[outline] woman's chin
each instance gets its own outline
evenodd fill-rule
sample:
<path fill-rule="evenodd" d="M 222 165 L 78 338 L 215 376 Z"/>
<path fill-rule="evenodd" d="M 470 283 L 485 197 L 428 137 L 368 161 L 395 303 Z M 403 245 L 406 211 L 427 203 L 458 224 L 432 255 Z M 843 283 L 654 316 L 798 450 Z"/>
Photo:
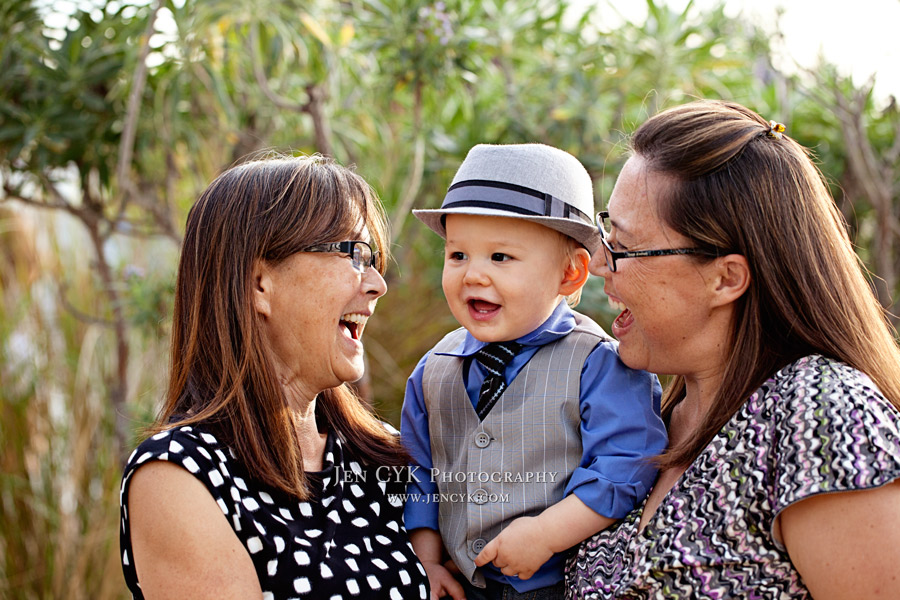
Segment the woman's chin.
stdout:
<path fill-rule="evenodd" d="M 365 364 L 361 357 L 358 361 L 354 361 L 347 365 L 346 369 L 339 373 L 338 375 L 344 383 L 348 383 L 352 384 L 357 382 L 363 378 L 365 374 Z"/>
<path fill-rule="evenodd" d="M 621 361 L 630 368 L 637 370 L 644 370 L 649 371 L 649 357 L 642 347 L 636 347 L 626 341 L 620 340 L 618 352 Z"/>

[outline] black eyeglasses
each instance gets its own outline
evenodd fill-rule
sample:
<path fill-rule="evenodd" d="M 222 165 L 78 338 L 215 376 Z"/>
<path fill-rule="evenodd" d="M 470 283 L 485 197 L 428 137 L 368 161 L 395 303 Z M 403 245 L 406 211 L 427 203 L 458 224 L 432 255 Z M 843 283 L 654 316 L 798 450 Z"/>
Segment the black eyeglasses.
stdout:
<path fill-rule="evenodd" d="M 380 252 L 372 249 L 369 243 L 362 241 L 342 241 L 315 245 L 304 248 L 299 251 L 304 252 L 331 252 L 347 254 L 351 259 L 353 267 L 361 273 L 365 273 L 368 268 L 372 266 L 377 266 L 380 260 Z"/>
<path fill-rule="evenodd" d="M 617 251 L 613 250 L 608 241 L 608 232 L 605 225 L 605 221 L 610 217 L 608 211 L 602 211 L 596 214 L 596 222 L 601 239 L 605 252 L 604 252 L 607 265 L 611 272 L 616 272 L 617 268 L 616 261 L 620 259 L 672 255 L 686 255 L 693 254 L 711 256 L 716 256 L 719 254 L 696 248 L 663 249 L 657 250 L 629 251 Z"/>

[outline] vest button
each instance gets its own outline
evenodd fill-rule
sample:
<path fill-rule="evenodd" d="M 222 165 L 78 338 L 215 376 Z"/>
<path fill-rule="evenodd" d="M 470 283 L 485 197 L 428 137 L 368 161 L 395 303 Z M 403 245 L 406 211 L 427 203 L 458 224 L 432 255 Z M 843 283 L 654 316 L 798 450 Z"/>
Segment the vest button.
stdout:
<path fill-rule="evenodd" d="M 486 540 L 482 539 L 483 538 L 478 538 L 472 542 L 472 550 L 477 554 L 481 552 L 487 544 Z"/>
<path fill-rule="evenodd" d="M 488 494 L 486 490 L 479 488 L 473 492 L 471 497 L 473 502 L 478 505 L 485 504 L 488 500 Z"/>
<path fill-rule="evenodd" d="M 474 442 L 477 448 L 483 448 L 487 447 L 490 443 L 491 439 L 488 433 L 482 432 L 478 432 L 475 436 Z"/>

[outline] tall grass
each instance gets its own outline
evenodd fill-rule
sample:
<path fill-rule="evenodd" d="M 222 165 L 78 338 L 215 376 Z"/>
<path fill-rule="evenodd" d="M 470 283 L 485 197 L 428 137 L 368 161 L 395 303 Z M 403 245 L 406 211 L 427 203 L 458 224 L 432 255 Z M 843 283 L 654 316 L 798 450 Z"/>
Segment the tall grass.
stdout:
<path fill-rule="evenodd" d="M 11 599 L 116 599 L 128 597 L 121 573 L 118 545 L 118 493 L 124 449 L 117 446 L 108 395 L 112 374 L 113 338 L 102 318 L 107 311 L 103 294 L 93 279 L 89 257 L 77 242 L 69 249 L 59 243 L 80 233 L 43 213 L 27 213 L 0 211 L 0 380 L 0 597 Z M 142 366 L 162 364 L 160 344 L 136 333 L 132 340 L 136 358 L 131 394 L 152 395 L 159 368 L 142 374 Z"/>

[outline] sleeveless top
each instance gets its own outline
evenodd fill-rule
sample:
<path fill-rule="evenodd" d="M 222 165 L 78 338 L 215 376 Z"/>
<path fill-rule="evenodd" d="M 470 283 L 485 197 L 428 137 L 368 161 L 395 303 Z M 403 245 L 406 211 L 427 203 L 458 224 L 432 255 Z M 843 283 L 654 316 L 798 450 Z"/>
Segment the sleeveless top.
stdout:
<path fill-rule="evenodd" d="M 812 354 L 789 365 L 765 382 L 728 422 L 670 490 L 642 532 L 638 530 L 643 505 L 617 523 L 582 543 L 567 565 L 567 597 L 587 599 L 750 598 L 811 599 L 784 546 L 772 534 L 776 517 L 788 506 L 818 494 L 877 488 L 900 478 L 900 414 L 865 374 L 832 359 Z"/>
<path fill-rule="evenodd" d="M 488 542 L 513 520 L 525 516 L 534 516 L 563 499 L 566 485 L 582 458 L 580 402 L 580 374 L 585 361 L 596 345 L 609 338 L 594 321 L 578 316 L 576 327 L 568 334 L 540 348 L 518 374 L 483 421 L 479 421 L 463 383 L 463 358 L 441 354 L 458 347 L 467 333 L 463 328 L 451 332 L 434 347 L 425 366 L 422 384 L 432 448 L 433 476 L 440 494 L 439 521 L 442 539 L 451 557 L 470 582 L 480 587 L 485 585 L 483 573 L 475 567 L 474 559 Z"/>
<path fill-rule="evenodd" d="M 127 506 L 129 482 L 136 469 L 150 461 L 167 461 L 184 468 L 205 485 L 251 557 L 266 600 L 297 598 L 349 599 L 354 598 L 401 600 L 429 598 L 427 577 L 410 544 L 402 515 L 405 478 L 386 468 L 369 467 L 356 460 L 333 431 L 328 434 L 321 473 L 308 473 L 312 496 L 305 502 L 255 480 L 229 448 L 219 443 L 215 437 L 196 425 L 176 427 L 145 440 L 132 454 L 125 469 L 121 490 L 121 557 L 126 583 L 135 599 L 143 599 L 133 562 Z"/>

